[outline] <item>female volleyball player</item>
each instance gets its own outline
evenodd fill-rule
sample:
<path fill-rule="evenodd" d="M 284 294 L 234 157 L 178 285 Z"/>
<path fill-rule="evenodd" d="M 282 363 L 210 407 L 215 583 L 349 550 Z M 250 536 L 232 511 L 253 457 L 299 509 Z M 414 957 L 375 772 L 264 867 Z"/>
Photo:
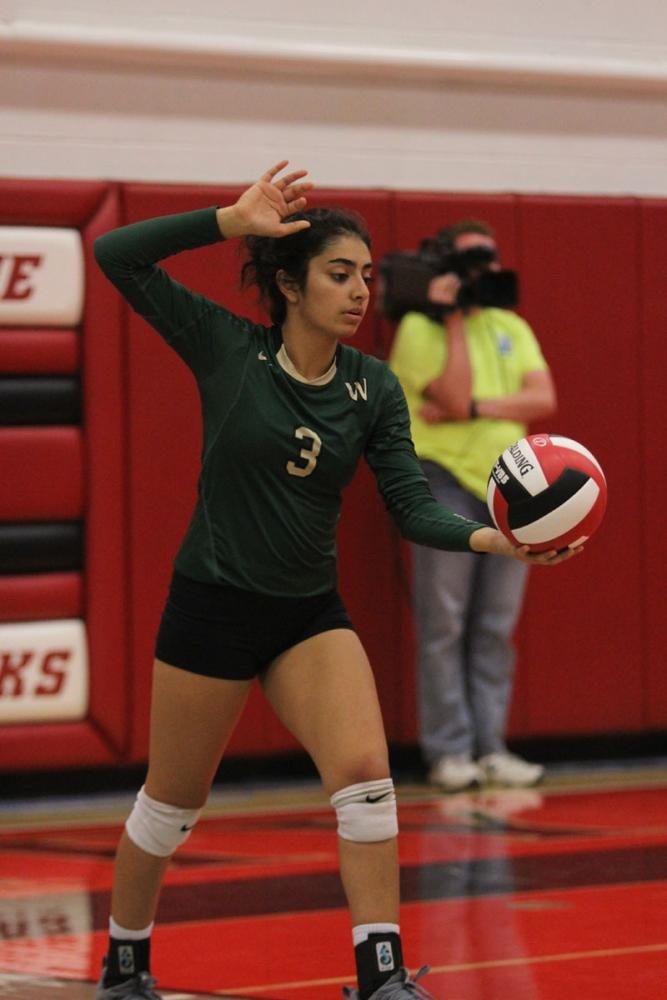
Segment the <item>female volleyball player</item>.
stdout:
<path fill-rule="evenodd" d="M 336 590 L 335 533 L 341 494 L 363 453 L 372 469 L 386 505 L 406 538 L 443 549 L 501 553 L 520 560 L 530 558 L 496 531 L 452 514 L 433 500 L 414 453 L 402 389 L 385 364 L 346 345 L 361 323 L 368 304 L 371 262 L 369 237 L 359 217 L 337 210 L 306 210 L 305 170 L 279 177 L 285 161 L 271 168 L 232 205 L 164 217 L 121 228 L 98 239 L 95 249 L 100 266 L 133 308 L 153 326 L 189 365 L 198 383 L 204 416 L 204 443 L 198 502 L 180 550 L 157 638 L 148 773 L 121 838 L 116 859 L 108 951 L 96 1000 L 159 1000 L 149 968 L 149 944 L 160 884 L 171 855 L 188 837 L 199 816 L 226 745 L 256 676 L 277 715 L 312 757 L 337 817 L 340 871 L 351 914 L 358 984 L 343 995 L 361 1000 L 399 1000 L 428 995 L 404 967 L 400 936 L 396 805 L 383 726 L 371 667 Z M 178 252 L 238 237 L 244 238 L 248 254 L 243 277 L 258 286 L 271 314 L 272 327 L 253 324 L 173 281 L 155 262 Z M 530 561 L 557 563 L 568 557 L 551 554 Z"/>

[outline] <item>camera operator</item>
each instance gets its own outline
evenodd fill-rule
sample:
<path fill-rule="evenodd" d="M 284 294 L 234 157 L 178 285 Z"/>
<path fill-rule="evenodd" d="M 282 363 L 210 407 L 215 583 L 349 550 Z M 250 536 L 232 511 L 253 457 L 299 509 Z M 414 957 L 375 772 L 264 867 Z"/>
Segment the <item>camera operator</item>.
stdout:
<path fill-rule="evenodd" d="M 405 312 L 399 324 L 389 362 L 404 389 L 410 411 L 415 448 L 436 499 L 463 516 L 491 524 L 486 504 L 487 479 L 497 457 L 510 443 L 526 434 L 527 424 L 555 413 L 556 395 L 552 378 L 532 329 L 513 310 L 488 304 L 495 300 L 502 305 L 515 301 L 507 291 L 507 279 L 516 278 L 513 272 L 501 272 L 493 231 L 484 223 L 467 219 L 440 232 L 435 241 L 425 241 L 431 266 L 434 246 L 440 252 L 440 274 L 429 273 L 427 297 L 418 311 Z M 525 590 L 527 565 L 491 555 L 443 552 L 414 545 L 415 615 L 417 633 L 420 740 L 432 784 L 452 792 L 484 782 L 525 787 L 539 782 L 544 769 L 509 752 L 504 740 L 514 661 L 511 640 Z M 416 255 L 396 255 L 391 263 L 417 265 Z M 385 269 L 385 293 L 392 291 Z"/>

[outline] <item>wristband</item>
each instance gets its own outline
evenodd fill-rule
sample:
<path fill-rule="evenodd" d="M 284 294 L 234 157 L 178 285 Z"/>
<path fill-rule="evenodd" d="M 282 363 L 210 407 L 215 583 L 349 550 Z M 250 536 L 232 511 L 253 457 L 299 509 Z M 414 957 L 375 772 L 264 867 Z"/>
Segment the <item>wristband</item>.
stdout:
<path fill-rule="evenodd" d="M 469 418 L 474 419 L 478 418 L 477 400 L 471 399 L 469 410 Z"/>

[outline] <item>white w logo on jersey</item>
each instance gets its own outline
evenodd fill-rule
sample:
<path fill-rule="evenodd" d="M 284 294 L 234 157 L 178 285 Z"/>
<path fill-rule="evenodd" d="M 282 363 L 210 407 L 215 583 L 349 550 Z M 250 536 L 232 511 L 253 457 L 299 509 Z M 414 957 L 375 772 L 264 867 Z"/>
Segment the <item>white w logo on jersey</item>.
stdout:
<path fill-rule="evenodd" d="M 367 401 L 367 381 L 364 377 L 363 383 L 355 382 L 353 386 L 348 382 L 345 383 L 347 389 L 350 396 L 353 401 L 357 401 L 360 396 L 365 401 Z"/>

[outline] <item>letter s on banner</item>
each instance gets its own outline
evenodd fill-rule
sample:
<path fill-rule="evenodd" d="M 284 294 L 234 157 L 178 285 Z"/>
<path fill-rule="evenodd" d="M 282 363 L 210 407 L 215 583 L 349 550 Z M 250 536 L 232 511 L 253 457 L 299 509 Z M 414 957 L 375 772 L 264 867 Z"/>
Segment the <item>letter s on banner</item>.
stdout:
<path fill-rule="evenodd" d="M 0 624 L 0 724 L 51 721 L 70 721 L 84 719 L 88 711 L 89 682 L 88 653 L 85 626 L 81 620 L 64 620 Z"/>

